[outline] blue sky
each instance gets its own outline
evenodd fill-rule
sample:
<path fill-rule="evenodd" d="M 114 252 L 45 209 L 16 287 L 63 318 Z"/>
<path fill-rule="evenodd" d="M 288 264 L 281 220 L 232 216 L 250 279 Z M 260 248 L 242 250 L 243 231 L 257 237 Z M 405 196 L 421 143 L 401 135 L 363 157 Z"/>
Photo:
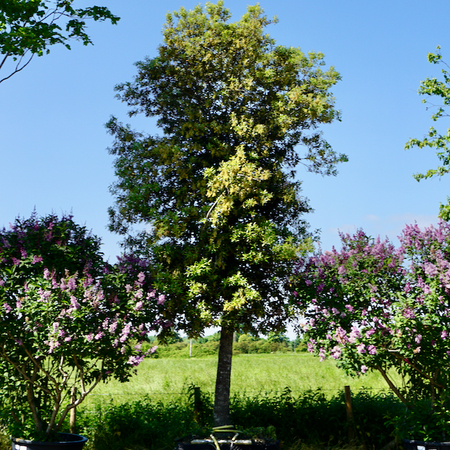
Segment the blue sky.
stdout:
<path fill-rule="evenodd" d="M 435 224 L 439 205 L 450 193 L 448 178 L 416 182 L 411 174 L 437 166 L 436 158 L 431 150 L 404 150 L 404 144 L 410 137 L 423 137 L 431 125 L 430 116 L 417 93 L 420 81 L 426 77 L 438 75 L 440 69 L 428 63 L 426 56 L 440 44 L 444 58 L 450 62 L 449 1 L 413 2 L 409 0 L 367 2 L 348 0 L 260 0 L 260 4 L 270 18 L 276 14 L 280 22 L 266 30 L 279 44 L 298 47 L 305 51 L 323 51 L 327 65 L 333 65 L 342 74 L 342 80 L 334 89 L 337 107 L 342 111 L 342 122 L 323 127 L 324 135 L 335 150 L 349 155 L 349 163 L 340 165 L 338 177 L 326 178 L 308 173 L 299 167 L 298 178 L 303 181 L 303 194 L 308 198 L 315 211 L 307 217 L 313 229 L 321 229 L 323 250 L 339 244 L 338 230 L 351 231 L 362 228 L 372 235 L 388 236 L 394 240 L 405 224 L 416 221 L 421 225 Z M 106 150 L 112 141 L 104 126 L 111 115 L 151 133 L 156 131 L 151 121 L 145 118 L 127 119 L 125 106 L 115 99 L 114 85 L 131 80 L 136 72 L 133 62 L 156 55 L 157 46 L 162 42 L 161 31 L 166 12 L 184 7 L 191 9 L 200 2 L 192 0 L 166 0 L 162 2 L 147 0 L 98 0 L 97 4 L 106 6 L 123 19 L 115 26 L 105 23 L 91 23 L 88 31 L 95 45 L 87 47 L 74 41 L 71 52 L 61 46 L 52 48 L 50 55 L 35 59 L 26 69 L 0 85 L 0 121 L 1 189 L 0 226 L 6 226 L 18 216 L 27 217 L 35 208 L 38 214 L 72 212 L 77 222 L 84 224 L 103 239 L 105 255 L 113 262 L 120 252 L 119 237 L 107 231 L 107 209 L 114 201 L 107 188 L 114 181 L 113 160 Z M 224 2 L 237 21 L 246 9 L 247 1 L 229 0 Z M 79 0 L 74 5 L 80 7 L 94 4 L 93 0 Z"/>

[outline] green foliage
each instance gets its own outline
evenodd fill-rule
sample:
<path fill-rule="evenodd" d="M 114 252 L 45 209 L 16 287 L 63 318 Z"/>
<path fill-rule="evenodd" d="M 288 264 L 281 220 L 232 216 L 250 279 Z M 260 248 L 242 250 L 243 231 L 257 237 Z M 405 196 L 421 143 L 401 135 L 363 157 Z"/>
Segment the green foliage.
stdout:
<path fill-rule="evenodd" d="M 414 178 L 418 181 L 438 176 L 440 177 L 450 172 L 450 128 L 444 133 L 440 133 L 436 128 L 431 127 L 426 138 L 420 139 L 411 139 L 405 144 L 405 149 L 409 149 L 416 146 L 420 148 L 428 147 L 436 149 L 436 154 L 440 163 L 436 169 L 431 169 L 424 173 L 415 174 Z M 444 68 L 441 70 L 443 81 L 436 78 L 427 78 L 421 82 L 418 93 L 426 97 L 423 102 L 431 108 L 436 108 L 435 113 L 430 117 L 434 122 L 443 117 L 448 117 L 446 109 L 450 104 L 450 72 Z M 442 59 L 440 52 L 440 48 L 438 45 L 436 53 L 428 53 L 428 61 L 432 64 L 441 64 L 448 68 L 448 66 Z M 439 216 L 445 220 L 450 220 L 450 200 L 448 197 L 447 204 L 441 204 Z M 440 104 L 434 104 L 435 98 Z"/>
<path fill-rule="evenodd" d="M 0 4 L 0 69 L 7 69 L 10 74 L 0 79 L 0 83 L 8 79 L 13 75 L 26 67 L 35 55 L 41 56 L 50 52 L 49 47 L 56 44 L 62 44 L 70 50 L 69 40 L 74 39 L 80 40 L 85 46 L 92 43 L 86 32 L 86 19 L 97 21 L 109 20 L 114 24 L 118 23 L 119 18 L 115 16 L 105 7 L 96 6 L 76 9 L 72 6 L 75 0 L 2 0 Z M 13 64 L 7 68 L 5 63 L 12 58 Z"/>
<path fill-rule="evenodd" d="M 195 414 L 195 403 L 193 397 L 188 395 L 164 403 L 153 401 L 149 398 L 119 405 L 98 407 L 91 411 L 81 410 L 78 420 L 79 432 L 91 438 L 86 445 L 86 450 L 106 450 L 139 449 L 166 450 L 174 448 L 174 440 L 189 435 L 205 436 L 211 432 L 212 420 L 212 397 L 205 395 L 200 389 L 197 405 L 204 413 L 200 416 Z M 306 391 L 299 395 L 293 395 L 287 387 L 283 392 L 276 394 L 261 394 L 257 396 L 238 395 L 231 398 L 231 412 L 233 424 L 239 429 L 257 433 L 275 433 L 285 449 L 293 448 L 296 443 L 301 442 L 305 444 L 321 444 L 321 448 L 339 447 L 348 443 L 347 419 L 343 394 L 339 393 L 331 398 L 326 397 L 320 390 Z M 353 395 L 353 406 L 358 443 L 363 443 L 368 448 L 381 448 L 391 440 L 395 429 L 392 418 L 403 415 L 403 408 L 392 395 L 378 394 L 363 391 Z"/>
<path fill-rule="evenodd" d="M 170 304 L 178 323 L 190 335 L 198 335 L 207 326 L 220 324 L 232 329 L 242 326 L 244 331 L 283 328 L 288 314 L 282 285 L 307 233 L 302 214 L 310 209 L 300 194 L 300 183 L 293 180 L 293 167 L 302 162 L 311 170 L 325 174 L 334 174 L 336 164 L 346 158 L 334 153 L 315 128 L 339 118 L 330 89 L 341 78 L 333 68 L 322 72 L 323 55 L 319 53 L 303 54 L 298 48 L 278 46 L 263 30 L 271 23 L 259 6 L 251 6 L 240 21 L 231 23 L 229 13 L 221 1 L 188 11 L 184 9 L 169 15 L 163 31 L 164 41 L 158 50 L 158 56 L 137 63 L 138 74 L 133 81 L 118 85 L 119 98 L 131 107 L 130 116 L 140 113 L 156 117 L 163 134 L 159 137 L 147 136 L 121 124 L 113 117 L 107 125 L 115 140 L 110 152 L 114 157 L 117 180 L 112 189 L 117 206 L 110 209 L 110 229 L 128 236 L 125 245 L 150 254 L 156 263 L 158 281 L 170 299 Z M 144 231 L 133 235 L 133 224 L 148 225 Z M 306 145 L 306 156 L 297 154 L 297 144 Z"/>

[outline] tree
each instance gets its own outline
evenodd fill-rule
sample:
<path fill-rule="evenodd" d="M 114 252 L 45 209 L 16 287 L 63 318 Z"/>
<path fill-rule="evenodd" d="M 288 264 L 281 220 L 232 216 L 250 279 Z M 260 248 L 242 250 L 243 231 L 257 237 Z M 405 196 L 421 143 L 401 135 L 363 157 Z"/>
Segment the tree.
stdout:
<path fill-rule="evenodd" d="M 405 149 L 409 149 L 416 146 L 420 148 L 428 147 L 437 149 L 437 156 L 440 163 L 436 169 L 430 169 L 425 174 L 419 173 L 413 176 L 418 181 L 438 176 L 440 177 L 450 172 L 450 128 L 448 128 L 445 134 L 441 134 L 436 128 L 431 127 L 426 137 L 422 139 L 410 139 L 405 145 Z M 440 118 L 450 116 L 446 111 L 446 107 L 450 106 L 450 73 L 444 67 L 442 70 L 443 82 L 434 78 L 427 78 L 421 83 L 418 91 L 420 95 L 428 96 L 422 102 L 433 108 L 437 108 L 437 111 L 430 117 L 434 122 Z M 450 67 L 441 59 L 440 48 L 438 45 L 437 52 L 428 54 L 428 61 L 433 64 L 443 64 L 446 68 Z M 445 220 L 450 220 L 450 198 L 447 198 L 447 204 L 441 204 L 439 217 Z M 437 97 L 442 104 L 438 105 L 433 104 L 428 98 L 432 98 Z"/>
<path fill-rule="evenodd" d="M 347 157 L 335 153 L 317 130 L 318 125 L 340 118 L 329 89 L 340 79 L 336 70 L 322 71 L 323 55 L 319 53 L 304 54 L 297 48 L 279 46 L 262 30 L 271 23 L 258 5 L 250 7 L 239 22 L 229 23 L 230 14 L 220 1 L 189 11 L 184 9 L 168 15 L 164 30 L 164 43 L 158 48 L 158 56 L 137 63 L 138 73 L 133 82 L 118 85 L 119 98 L 131 107 L 130 116 L 141 113 L 149 117 L 157 117 L 162 136 L 149 136 L 135 131 L 112 118 L 107 126 L 115 140 L 110 152 L 115 158 L 115 169 L 118 180 L 111 188 L 117 205 L 110 209 L 110 229 L 125 236 L 124 247 L 148 255 L 157 269 L 156 282 L 167 295 L 166 307 L 176 318 L 173 322 L 190 336 L 199 336 L 206 327 L 217 326 L 221 328 L 214 414 L 216 426 L 229 424 L 229 400 L 233 331 L 253 332 L 283 331 L 290 312 L 284 288 L 285 281 L 308 234 L 303 214 L 310 211 L 307 200 L 300 196 L 300 182 L 294 180 L 296 164 L 303 163 L 312 171 L 323 174 L 336 174 L 335 165 Z M 306 155 L 300 156 L 296 150 L 298 143 L 306 146 Z M 145 226 L 144 230 L 132 231 L 135 224 Z"/>
<path fill-rule="evenodd" d="M 0 69 L 6 69 L 8 74 L 0 79 L 0 83 L 8 79 L 25 68 L 31 61 L 35 55 L 40 56 L 49 53 L 49 45 L 62 44 L 70 50 L 69 40 L 74 39 L 81 40 L 85 46 L 92 43 L 86 32 L 86 19 L 92 19 L 96 21 L 103 21 L 107 19 L 116 24 L 119 18 L 115 16 L 105 7 L 96 6 L 85 8 L 76 9 L 72 7 L 74 0 L 2 0 L 0 7 Z M 4 65 L 12 58 L 12 66 Z M 64 22 L 65 32 L 59 24 Z"/>
<path fill-rule="evenodd" d="M 436 404 L 438 400 L 448 399 L 450 384 L 450 225 L 442 220 L 437 227 L 431 226 L 422 230 L 416 225 L 406 226 L 400 238 L 401 247 L 395 248 L 388 240 L 372 239 L 360 229 L 354 236 L 342 235 L 342 250 L 329 251 L 307 258 L 301 258 L 292 279 L 293 299 L 306 321 L 304 325 L 309 350 L 324 359 L 330 357 L 336 360 L 341 367 L 351 374 L 362 374 L 369 371 L 379 371 L 392 390 L 404 403 L 409 404 L 418 399 L 432 399 Z M 404 377 L 404 389 L 398 388 L 391 378 L 392 369 Z"/>

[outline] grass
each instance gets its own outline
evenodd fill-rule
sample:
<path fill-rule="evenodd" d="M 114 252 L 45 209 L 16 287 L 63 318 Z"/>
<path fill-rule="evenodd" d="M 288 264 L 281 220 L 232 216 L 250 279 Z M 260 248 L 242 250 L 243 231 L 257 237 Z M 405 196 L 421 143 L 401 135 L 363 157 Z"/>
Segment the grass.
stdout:
<path fill-rule="evenodd" d="M 321 362 L 308 353 L 282 353 L 278 354 L 251 354 L 234 356 L 232 374 L 232 422 L 244 428 L 273 426 L 283 443 L 282 450 L 309 450 L 330 449 L 361 450 L 360 446 L 349 446 L 348 441 L 347 421 L 343 393 L 344 386 L 349 385 L 352 391 L 358 444 L 364 443 L 366 450 L 380 448 L 391 439 L 392 429 L 385 426 L 387 416 L 395 417 L 398 413 L 399 403 L 391 394 L 387 396 L 382 392 L 387 390 L 384 380 L 377 374 L 373 373 L 357 378 L 348 377 L 330 361 Z M 190 433 L 202 426 L 210 427 L 212 423 L 212 404 L 217 360 L 215 356 L 180 359 L 163 358 L 146 360 L 138 367 L 137 374 L 128 383 L 112 382 L 98 386 L 77 411 L 78 431 L 90 438 L 85 450 L 173 450 L 174 439 Z M 200 415 L 195 417 L 192 400 L 187 394 L 189 386 L 201 387 L 202 397 Z M 7 439 L 0 446 L 0 450 L 11 448 Z"/>
<path fill-rule="evenodd" d="M 281 392 L 288 386 L 294 394 L 309 390 L 322 389 L 328 398 L 343 390 L 345 385 L 349 385 L 353 393 L 365 388 L 375 390 L 387 390 L 386 383 L 378 373 L 368 373 L 363 376 L 352 378 L 336 367 L 333 361 L 327 360 L 320 363 L 319 359 L 307 353 L 281 353 L 279 354 L 259 354 L 237 355 L 233 357 L 231 394 L 242 394 L 255 395 L 261 392 Z M 216 357 L 205 357 L 201 358 L 179 359 L 162 358 L 145 360 L 138 368 L 137 374 L 127 384 L 114 381 L 98 386 L 88 400 L 89 404 L 113 400 L 115 404 L 138 399 L 144 396 L 160 400 L 172 398 L 186 392 L 189 385 L 199 386 L 205 392 L 213 393 L 216 373 Z M 396 384 L 400 384 L 400 377 L 395 377 Z"/>

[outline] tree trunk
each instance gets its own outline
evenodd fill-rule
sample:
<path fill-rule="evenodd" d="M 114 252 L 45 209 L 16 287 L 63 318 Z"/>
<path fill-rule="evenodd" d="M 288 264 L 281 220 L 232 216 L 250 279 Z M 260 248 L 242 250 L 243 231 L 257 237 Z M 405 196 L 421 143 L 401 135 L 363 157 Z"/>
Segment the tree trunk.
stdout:
<path fill-rule="evenodd" d="M 231 376 L 232 355 L 233 341 L 233 331 L 222 327 L 221 331 L 218 360 L 217 373 L 215 391 L 214 414 L 214 425 L 217 427 L 231 424 L 229 409 L 230 388 Z"/>

